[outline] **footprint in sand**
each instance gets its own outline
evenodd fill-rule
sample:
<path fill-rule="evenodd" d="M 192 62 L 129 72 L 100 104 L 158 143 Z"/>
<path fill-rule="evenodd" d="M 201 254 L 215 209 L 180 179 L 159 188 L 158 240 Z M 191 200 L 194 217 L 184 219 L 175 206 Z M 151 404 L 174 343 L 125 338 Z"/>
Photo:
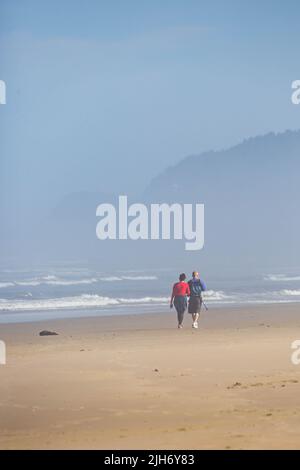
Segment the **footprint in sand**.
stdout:
<path fill-rule="evenodd" d="M 239 387 L 243 386 L 241 385 L 243 384 L 239 382 L 235 382 L 233 385 L 227 387 L 227 389 L 233 389 Z"/>
<path fill-rule="evenodd" d="M 242 385 L 242 383 L 238 382 L 236 382 L 230 386 L 227 387 L 227 389 L 233 389 L 238 388 L 247 389 L 251 387 L 262 387 L 266 386 L 274 388 L 276 388 L 276 386 L 280 386 L 281 388 L 285 388 L 287 383 L 288 384 L 296 384 L 300 382 L 296 379 L 292 379 L 288 380 L 283 380 L 279 382 L 268 382 L 262 383 L 264 382 L 258 382 L 250 384 Z"/>

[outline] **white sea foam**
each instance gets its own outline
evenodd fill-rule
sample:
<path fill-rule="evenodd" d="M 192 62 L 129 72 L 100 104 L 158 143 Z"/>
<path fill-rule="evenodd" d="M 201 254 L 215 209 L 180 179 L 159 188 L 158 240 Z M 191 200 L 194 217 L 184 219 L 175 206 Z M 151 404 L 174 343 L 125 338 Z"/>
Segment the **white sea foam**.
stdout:
<path fill-rule="evenodd" d="M 101 307 L 119 304 L 119 300 L 95 295 L 82 295 L 80 296 L 46 299 L 16 300 L 13 301 L 4 299 L 0 299 L 0 311 L 25 311 L 54 310 L 69 308 Z"/>
<path fill-rule="evenodd" d="M 280 294 L 286 296 L 300 296 L 300 290 L 294 290 L 284 289 L 280 291 Z"/>
<path fill-rule="evenodd" d="M 110 282 L 127 280 L 125 281 L 138 281 L 153 280 L 157 280 L 157 277 L 155 276 L 109 276 L 105 277 L 101 277 L 100 280 Z"/>
<path fill-rule="evenodd" d="M 10 282 L 0 282 L 0 288 L 2 288 L 11 287 L 15 285 L 14 283 Z"/>
<path fill-rule="evenodd" d="M 41 285 L 41 282 L 32 280 L 27 280 L 29 281 L 19 281 L 15 283 L 16 285 L 21 286 L 37 286 Z"/>
<path fill-rule="evenodd" d="M 93 284 L 99 282 L 108 282 L 131 281 L 140 281 L 155 280 L 158 278 L 155 276 L 137 276 L 133 275 L 115 276 L 113 275 L 109 276 L 93 277 L 89 278 L 85 277 L 81 278 L 76 278 L 60 277 L 53 275 L 47 275 L 43 276 L 39 276 L 27 278 L 20 280 L 16 280 L 12 282 L 0 282 L 0 288 L 4 288 L 13 287 L 17 286 L 22 287 L 30 286 L 35 287 L 43 285 L 56 286 L 69 286 L 84 285 Z"/>
<path fill-rule="evenodd" d="M 153 297 L 131 298 L 113 298 L 95 295 L 86 295 L 80 295 L 80 296 L 46 299 L 34 299 L 26 300 L 22 299 L 14 300 L 0 299 L 0 311 L 25 311 L 54 310 L 73 308 L 104 307 L 111 305 L 134 304 L 164 304 L 169 301 L 169 297 Z"/>
<path fill-rule="evenodd" d="M 133 297 L 125 298 L 111 297 L 86 294 L 82 295 L 58 298 L 36 299 L 32 298 L 11 300 L 9 299 L 0 299 L 0 311 L 29 311 L 52 310 L 68 309 L 72 308 L 76 309 L 81 308 L 100 307 L 104 307 L 112 305 L 116 305 L 120 306 L 125 305 L 154 305 L 167 305 L 171 297 L 161 296 L 146 296 L 138 298 Z M 214 291 L 210 290 L 205 292 L 204 299 L 211 302 L 217 301 L 218 302 L 225 302 L 233 298 L 227 295 L 222 291 Z"/>
<path fill-rule="evenodd" d="M 268 281 L 279 282 L 300 281 L 300 277 L 299 275 L 291 276 L 283 274 L 271 274 L 264 277 L 264 280 Z"/>
<path fill-rule="evenodd" d="M 127 280 L 138 281 L 151 280 L 155 280 L 159 279 L 155 276 L 122 276 L 122 279 Z"/>
<path fill-rule="evenodd" d="M 141 298 L 122 298 L 118 299 L 121 303 L 126 304 L 135 304 L 139 303 L 143 304 L 147 303 L 151 304 L 152 303 L 159 303 L 164 304 L 170 300 L 170 298 L 168 297 L 145 297 Z"/>
<path fill-rule="evenodd" d="M 206 290 L 208 291 L 203 292 L 203 294 L 202 295 L 204 300 L 213 301 L 220 301 L 228 299 L 232 299 L 232 296 L 227 295 L 222 291 Z"/>
<path fill-rule="evenodd" d="M 97 282 L 99 281 L 95 278 L 91 278 L 91 279 L 70 280 L 62 280 L 58 279 L 49 281 L 46 281 L 46 284 L 49 285 L 72 286 L 70 285 L 79 285 L 84 284 L 82 285 L 92 284 Z"/>
<path fill-rule="evenodd" d="M 23 286 L 32 286 L 49 285 L 62 286 L 83 285 L 92 284 L 97 282 L 99 281 L 95 278 L 85 279 L 79 279 L 67 280 L 58 278 L 54 276 L 45 276 L 47 277 L 30 279 L 25 281 L 19 281 L 12 285 Z"/>
<path fill-rule="evenodd" d="M 87 294 L 78 296 L 58 298 L 48 299 L 32 299 L 28 300 L 20 299 L 16 300 L 0 299 L 0 311 L 29 311 L 52 310 L 68 309 L 72 308 L 76 309 L 80 308 L 99 307 L 104 307 L 112 305 L 135 305 L 140 304 L 144 305 L 159 304 L 166 305 L 170 299 L 169 297 L 153 297 L 129 298 L 113 298 L 95 295 L 88 295 Z"/>

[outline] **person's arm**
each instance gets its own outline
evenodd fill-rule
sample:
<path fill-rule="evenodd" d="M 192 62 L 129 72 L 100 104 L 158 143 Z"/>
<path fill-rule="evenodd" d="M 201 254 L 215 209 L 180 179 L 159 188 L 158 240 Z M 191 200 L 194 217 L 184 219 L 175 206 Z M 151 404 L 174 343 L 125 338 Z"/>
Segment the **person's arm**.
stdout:
<path fill-rule="evenodd" d="M 174 307 L 173 306 L 174 297 L 175 297 L 174 293 L 174 289 L 175 285 L 174 284 L 172 291 L 170 303 L 170 308 Z"/>
<path fill-rule="evenodd" d="M 190 288 L 188 282 L 187 284 L 186 291 L 186 295 L 189 296 L 190 296 Z"/>
<path fill-rule="evenodd" d="M 202 291 L 206 291 L 207 290 L 206 283 L 205 285 L 204 281 L 200 280 L 201 287 Z"/>

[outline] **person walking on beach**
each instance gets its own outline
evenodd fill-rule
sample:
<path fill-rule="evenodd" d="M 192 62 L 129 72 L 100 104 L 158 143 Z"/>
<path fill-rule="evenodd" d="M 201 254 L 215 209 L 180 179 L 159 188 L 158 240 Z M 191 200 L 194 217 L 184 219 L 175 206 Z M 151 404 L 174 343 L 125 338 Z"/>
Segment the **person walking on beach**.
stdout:
<path fill-rule="evenodd" d="M 190 289 L 188 283 L 184 280 L 186 280 L 186 276 L 183 272 L 179 277 L 179 281 L 173 285 L 170 304 L 170 308 L 172 308 L 174 303 L 177 312 L 178 324 L 179 329 L 183 328 L 183 320 L 185 311 L 187 308 L 187 298 L 190 294 Z"/>
<path fill-rule="evenodd" d="M 188 283 L 190 291 L 190 294 L 188 306 L 188 311 L 192 316 L 193 322 L 192 327 L 198 329 L 198 321 L 201 308 L 203 300 L 202 299 L 202 292 L 206 290 L 206 286 L 204 282 L 199 278 L 199 274 L 196 270 L 192 274 L 192 279 Z"/>

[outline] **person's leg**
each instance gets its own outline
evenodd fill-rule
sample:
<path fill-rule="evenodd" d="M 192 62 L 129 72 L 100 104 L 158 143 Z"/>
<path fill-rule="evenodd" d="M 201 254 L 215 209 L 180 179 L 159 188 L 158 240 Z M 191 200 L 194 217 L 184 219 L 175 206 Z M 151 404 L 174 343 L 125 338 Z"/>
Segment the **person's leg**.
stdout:
<path fill-rule="evenodd" d="M 193 328 L 198 328 L 198 325 L 199 313 L 194 313 L 192 314 L 193 322 Z"/>
<path fill-rule="evenodd" d="M 184 299 L 176 297 L 175 296 L 174 303 L 175 307 L 177 312 L 178 326 L 180 329 L 182 326 L 183 319 L 185 308 L 185 306 Z"/>
<path fill-rule="evenodd" d="M 197 326 L 198 329 L 198 321 L 199 319 L 202 306 L 202 298 L 200 298 L 200 301 L 197 312 L 195 315 L 195 322 Z"/>
<path fill-rule="evenodd" d="M 192 312 L 194 312 L 194 308 L 193 299 L 192 297 L 189 298 L 188 309 L 188 313 L 191 314 L 192 320 L 192 327 L 194 327 L 194 315 L 196 315 Z"/>
<path fill-rule="evenodd" d="M 199 314 L 201 310 L 202 300 L 201 298 L 197 298 L 196 302 L 195 303 L 195 313 L 193 315 L 193 326 L 194 328 L 198 328 L 198 326 Z"/>
<path fill-rule="evenodd" d="M 179 328 L 182 327 L 183 320 L 184 316 L 184 311 L 181 310 L 177 312 L 178 322 L 178 326 Z"/>

